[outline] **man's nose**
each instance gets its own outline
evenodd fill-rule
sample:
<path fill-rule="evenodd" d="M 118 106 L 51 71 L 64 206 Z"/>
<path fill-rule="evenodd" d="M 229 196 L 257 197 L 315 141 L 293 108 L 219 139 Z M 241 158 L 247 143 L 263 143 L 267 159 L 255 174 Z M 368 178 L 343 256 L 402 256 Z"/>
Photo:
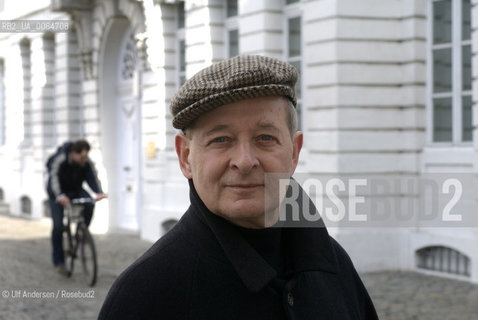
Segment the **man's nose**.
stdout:
<path fill-rule="evenodd" d="M 239 170 L 241 174 L 247 174 L 253 169 L 259 166 L 259 161 L 258 156 L 255 149 L 250 143 L 246 142 L 239 142 L 236 146 L 232 155 L 231 156 L 231 165 L 234 169 Z"/>

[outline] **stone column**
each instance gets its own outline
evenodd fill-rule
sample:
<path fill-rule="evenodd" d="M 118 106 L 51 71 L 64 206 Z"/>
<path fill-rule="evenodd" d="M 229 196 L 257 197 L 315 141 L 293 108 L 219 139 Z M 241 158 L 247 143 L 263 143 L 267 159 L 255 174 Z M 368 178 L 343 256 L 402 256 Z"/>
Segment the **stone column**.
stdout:
<path fill-rule="evenodd" d="M 59 33 L 55 35 L 55 49 L 56 64 L 55 62 L 56 78 L 55 94 L 56 100 L 55 116 L 56 122 L 56 144 L 60 144 L 68 140 L 73 140 L 80 137 L 80 132 L 81 118 L 79 113 L 81 100 L 80 91 L 81 91 L 80 72 L 80 65 L 77 39 L 75 30 L 71 30 L 67 33 Z"/>
<path fill-rule="evenodd" d="M 31 75 L 32 87 L 31 93 L 32 99 L 32 137 L 34 149 L 41 159 L 44 148 L 54 147 L 54 115 L 55 93 L 55 72 L 54 39 L 54 35 L 46 35 L 41 37 L 35 38 L 32 42 L 32 77 Z"/>
<path fill-rule="evenodd" d="M 283 27 L 283 1 L 269 0 L 261 0 L 259 1 L 239 1 L 238 16 L 239 14 L 239 34 L 241 53 L 246 54 L 253 54 L 264 55 L 274 57 L 279 59 L 283 59 L 283 35 L 282 31 Z"/>
<path fill-rule="evenodd" d="M 224 46 L 223 41 L 219 40 L 224 38 L 224 24 L 223 19 L 224 1 L 216 0 L 203 0 L 199 1 L 185 1 L 185 20 L 186 56 L 186 76 L 189 78 L 196 73 L 205 67 L 210 65 L 224 58 Z"/>

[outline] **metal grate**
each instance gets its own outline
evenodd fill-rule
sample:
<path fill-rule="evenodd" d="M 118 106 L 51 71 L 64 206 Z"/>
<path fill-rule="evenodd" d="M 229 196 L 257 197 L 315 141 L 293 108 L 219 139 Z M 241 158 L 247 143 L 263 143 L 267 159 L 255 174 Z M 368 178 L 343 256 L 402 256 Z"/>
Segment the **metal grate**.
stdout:
<path fill-rule="evenodd" d="M 174 219 L 169 219 L 161 223 L 161 230 L 163 235 L 170 231 L 176 224 L 178 221 Z"/>
<path fill-rule="evenodd" d="M 51 211 L 49 203 L 49 200 L 48 199 L 43 201 L 43 216 L 46 217 L 51 217 Z"/>
<path fill-rule="evenodd" d="M 32 204 L 31 199 L 27 196 L 22 196 L 20 200 L 21 202 L 21 212 L 24 214 L 32 215 Z"/>
<path fill-rule="evenodd" d="M 442 246 L 429 246 L 416 251 L 416 266 L 421 269 L 436 271 L 451 274 L 470 277 L 470 270 L 471 268 L 470 259 L 465 255 L 456 250 Z"/>

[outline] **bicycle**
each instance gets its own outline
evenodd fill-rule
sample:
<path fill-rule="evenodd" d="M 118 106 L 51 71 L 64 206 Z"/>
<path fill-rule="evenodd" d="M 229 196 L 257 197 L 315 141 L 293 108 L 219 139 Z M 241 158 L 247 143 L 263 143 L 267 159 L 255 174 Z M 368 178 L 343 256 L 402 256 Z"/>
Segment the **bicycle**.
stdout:
<path fill-rule="evenodd" d="M 64 220 L 66 220 L 66 225 L 64 222 L 63 241 L 63 245 L 65 257 L 65 266 L 67 270 L 67 276 L 71 278 L 74 268 L 74 261 L 79 257 L 82 263 L 83 275 L 88 286 L 92 287 L 96 284 L 98 270 L 96 250 L 93 238 L 84 220 L 83 212 L 84 204 L 97 202 L 90 198 L 85 197 L 81 198 L 72 199 L 70 203 L 65 208 Z M 73 224 L 76 224 L 76 230 L 75 234 L 72 234 Z"/>

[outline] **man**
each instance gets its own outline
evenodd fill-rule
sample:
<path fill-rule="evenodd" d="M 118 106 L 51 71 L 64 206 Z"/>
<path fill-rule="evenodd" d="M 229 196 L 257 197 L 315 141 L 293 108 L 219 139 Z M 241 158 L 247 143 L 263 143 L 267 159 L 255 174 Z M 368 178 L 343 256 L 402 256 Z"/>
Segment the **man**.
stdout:
<path fill-rule="evenodd" d="M 49 158 L 47 164 L 48 175 L 47 190 L 49 200 L 49 204 L 53 221 L 52 240 L 52 245 L 53 251 L 52 255 L 53 263 L 57 272 L 63 275 L 67 275 L 67 271 L 64 264 L 64 254 L 62 244 L 63 222 L 63 207 L 70 204 L 70 199 L 77 198 L 90 197 L 89 193 L 82 188 L 82 185 L 85 180 L 90 187 L 96 194 L 97 201 L 104 197 L 94 164 L 88 157 L 90 146 L 88 142 L 84 140 L 79 140 L 75 142 L 67 142 L 57 149 L 56 153 Z M 86 203 L 84 211 L 85 222 L 88 226 L 92 218 L 94 208 L 94 204 Z"/>
<path fill-rule="evenodd" d="M 173 126 L 184 131 L 176 136 L 175 145 L 182 173 L 189 180 L 191 205 L 176 226 L 121 275 L 112 287 L 98 319 L 334 319 L 377 319 L 373 305 L 348 256 L 338 243 L 329 237 L 325 228 L 285 228 L 271 227 L 277 219 L 277 208 L 266 206 L 266 173 L 278 173 L 291 177 L 297 165 L 303 139 L 302 132 L 296 131 L 295 96 L 294 88 L 298 73 L 294 67 L 278 60 L 259 56 L 239 56 L 215 64 L 201 71 L 186 82 L 171 101 Z M 275 219 L 266 218 L 266 211 L 275 212 Z"/>

